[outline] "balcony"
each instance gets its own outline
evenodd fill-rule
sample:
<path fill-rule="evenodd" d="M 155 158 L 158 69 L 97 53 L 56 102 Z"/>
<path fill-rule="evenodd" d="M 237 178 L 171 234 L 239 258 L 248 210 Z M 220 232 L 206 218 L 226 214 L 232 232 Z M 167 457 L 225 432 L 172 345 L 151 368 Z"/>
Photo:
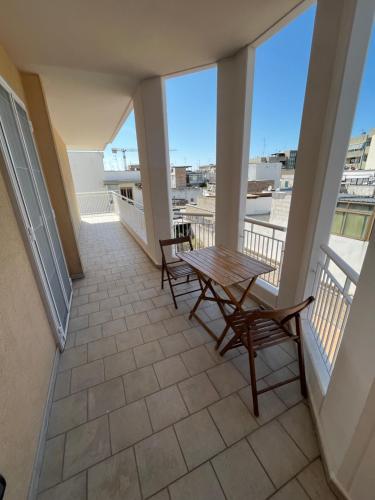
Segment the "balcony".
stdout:
<path fill-rule="evenodd" d="M 104 214 L 83 216 L 79 243 L 87 277 L 75 283 L 67 343 L 59 363 L 39 485 L 39 500 L 70 498 L 90 498 L 127 498 L 131 499 L 238 498 L 336 498 L 325 481 L 316 434 L 307 402 L 301 399 L 298 381 L 260 396 L 260 418 L 253 418 L 247 354 L 240 349 L 228 352 L 223 358 L 216 352 L 211 337 L 193 321 L 188 321 L 188 312 L 196 300 L 196 292 L 180 298 L 178 311 L 174 308 L 169 290 L 160 290 L 160 273 L 121 222 L 118 215 L 108 211 Z M 297 372 L 298 368 L 294 351 L 277 346 L 260 352 L 257 361 L 258 383 L 266 385 Z M 209 304 L 202 313 L 211 328 L 219 332 L 223 325 L 218 308 Z"/>

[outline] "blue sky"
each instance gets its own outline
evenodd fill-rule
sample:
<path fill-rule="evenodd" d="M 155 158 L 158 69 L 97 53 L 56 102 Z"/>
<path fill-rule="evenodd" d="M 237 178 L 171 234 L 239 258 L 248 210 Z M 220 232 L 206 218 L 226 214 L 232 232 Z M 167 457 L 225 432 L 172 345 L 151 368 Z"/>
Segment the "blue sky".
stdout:
<path fill-rule="evenodd" d="M 315 7 L 311 7 L 291 23 L 257 48 L 255 72 L 250 151 L 251 157 L 275 152 L 279 150 L 297 148 L 301 121 L 315 13 Z M 177 150 L 170 152 L 171 164 L 186 164 L 195 166 L 215 162 L 216 151 L 216 93 L 217 73 L 216 66 L 205 70 L 167 79 L 166 86 L 168 126 L 170 148 Z M 375 126 L 375 45 L 375 29 L 372 36 L 353 127 L 353 136 Z M 134 115 L 132 112 L 112 144 L 117 147 L 137 148 Z M 127 157 L 129 162 L 138 163 L 137 153 L 128 153 Z"/>

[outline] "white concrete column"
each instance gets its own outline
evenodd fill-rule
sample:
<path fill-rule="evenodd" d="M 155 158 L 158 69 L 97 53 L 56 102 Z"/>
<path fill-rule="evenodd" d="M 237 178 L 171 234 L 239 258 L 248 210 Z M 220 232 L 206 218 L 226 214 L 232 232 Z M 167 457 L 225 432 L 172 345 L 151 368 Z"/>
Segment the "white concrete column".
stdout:
<path fill-rule="evenodd" d="M 375 229 L 369 243 L 356 291 L 327 393 L 319 412 L 320 425 L 323 432 L 323 442 L 326 449 L 331 468 L 336 480 L 349 498 L 356 500 L 370 499 L 374 497 L 375 485 L 374 465 L 375 453 L 375 366 L 374 358 L 375 346 L 374 312 L 375 296 Z M 372 443 L 371 454 L 368 450 L 372 439 Z"/>
<path fill-rule="evenodd" d="M 280 306 L 290 305 L 301 300 L 304 295 L 310 293 L 321 244 L 328 242 L 333 217 L 357 100 L 374 14 L 374 0 L 319 0 L 317 8 L 302 122 L 284 258 L 278 302 Z"/>
<path fill-rule="evenodd" d="M 219 61 L 218 66 L 217 107 L 216 184 L 216 224 L 215 228 L 216 244 L 221 244 L 234 250 L 241 249 L 242 244 L 247 188 L 250 134 L 251 111 L 255 54 L 255 49 L 247 46 L 233 56 Z"/>
<path fill-rule="evenodd" d="M 172 214 L 170 196 L 170 170 L 165 95 L 164 80 L 158 76 L 141 82 L 134 97 L 134 107 L 141 176 L 147 238 L 147 247 L 149 255 L 156 264 L 161 264 L 161 257 L 159 245 L 159 239 L 171 238 Z"/>

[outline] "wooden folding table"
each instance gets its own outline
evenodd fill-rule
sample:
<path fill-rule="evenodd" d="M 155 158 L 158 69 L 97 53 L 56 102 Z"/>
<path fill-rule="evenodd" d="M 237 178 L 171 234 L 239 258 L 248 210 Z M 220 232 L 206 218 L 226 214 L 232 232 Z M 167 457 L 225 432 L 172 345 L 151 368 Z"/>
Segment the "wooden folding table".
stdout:
<path fill-rule="evenodd" d="M 201 249 L 178 253 L 178 256 L 194 268 L 197 274 L 202 281 L 204 285 L 203 289 L 190 313 L 189 320 L 194 316 L 197 320 L 216 341 L 218 346 L 225 336 L 229 328 L 225 306 L 230 306 L 233 312 L 236 310 L 242 310 L 243 303 L 252 285 L 258 276 L 275 270 L 275 268 L 269 265 L 239 252 L 233 251 L 221 246 L 214 246 Z M 220 336 L 216 335 L 197 314 L 197 310 L 202 301 L 212 301 L 217 303 L 226 322 L 226 326 Z M 231 286 L 250 280 L 238 300 L 230 289 Z M 215 289 L 213 285 L 214 283 L 220 286 L 227 298 L 221 296 Z"/>

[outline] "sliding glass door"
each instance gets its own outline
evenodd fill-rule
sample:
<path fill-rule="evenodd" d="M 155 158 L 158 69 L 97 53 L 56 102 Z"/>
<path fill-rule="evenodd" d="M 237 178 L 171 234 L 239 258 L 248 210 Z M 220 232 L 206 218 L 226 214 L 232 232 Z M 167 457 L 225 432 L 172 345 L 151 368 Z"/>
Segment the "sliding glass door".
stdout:
<path fill-rule="evenodd" d="M 60 349 L 64 347 L 69 316 L 69 311 L 72 293 L 72 288 L 61 244 L 53 210 L 46 187 L 28 117 L 25 110 L 20 103 L 16 101 L 10 92 L 0 85 L 0 133 L 1 151 L 4 158 L 25 229 L 28 236 L 36 270 L 39 276 L 51 318 L 54 324 Z"/>

